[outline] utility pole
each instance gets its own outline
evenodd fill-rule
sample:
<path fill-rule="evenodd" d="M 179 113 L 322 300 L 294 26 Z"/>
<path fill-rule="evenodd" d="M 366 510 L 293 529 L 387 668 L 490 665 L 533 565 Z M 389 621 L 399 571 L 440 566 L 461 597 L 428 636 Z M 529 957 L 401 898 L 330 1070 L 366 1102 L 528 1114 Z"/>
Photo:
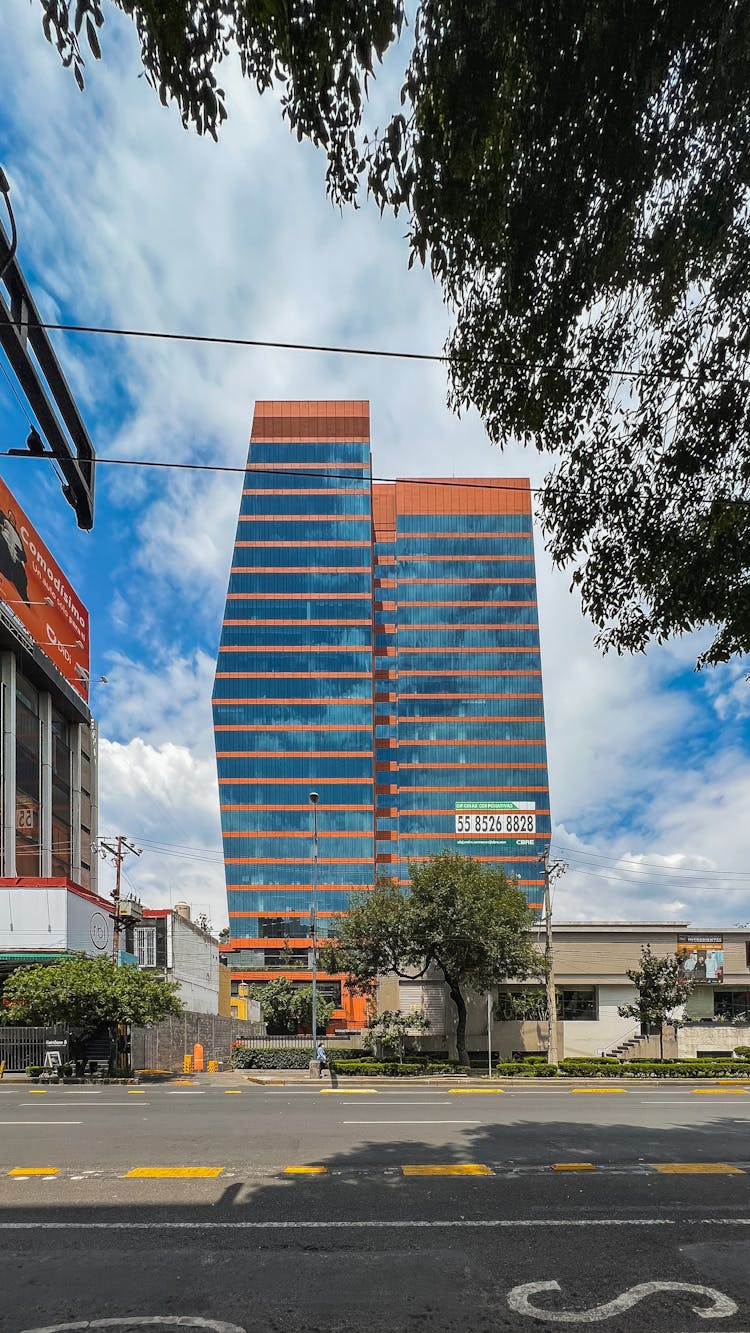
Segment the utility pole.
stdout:
<path fill-rule="evenodd" d="M 116 878 L 113 896 L 114 910 L 112 915 L 113 923 L 113 940 L 112 953 L 115 964 L 119 967 L 120 915 L 122 862 L 125 854 L 130 853 L 138 856 L 142 855 L 142 849 L 137 848 L 125 835 L 117 835 L 114 846 L 100 838 L 100 848 L 113 857 L 116 870 Z"/>
<path fill-rule="evenodd" d="M 544 878 L 545 949 L 548 1040 L 547 1061 L 549 1065 L 558 1065 L 557 1036 L 557 1009 L 552 932 L 552 922 L 550 884 L 551 877 L 564 872 L 567 867 L 561 862 L 550 863 L 548 853 L 545 853 L 542 862 Z"/>
<path fill-rule="evenodd" d="M 313 816 L 313 859 L 311 923 L 312 967 L 311 989 L 312 993 L 312 1019 L 313 1059 L 317 1058 L 317 906 L 318 884 L 318 825 L 317 820 L 319 795 L 313 790 L 309 795 Z"/>

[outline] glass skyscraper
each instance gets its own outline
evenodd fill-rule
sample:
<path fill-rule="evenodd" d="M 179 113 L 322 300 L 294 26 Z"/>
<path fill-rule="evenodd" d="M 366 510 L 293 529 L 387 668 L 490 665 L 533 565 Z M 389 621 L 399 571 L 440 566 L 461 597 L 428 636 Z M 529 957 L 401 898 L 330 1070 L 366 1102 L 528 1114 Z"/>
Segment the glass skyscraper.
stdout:
<path fill-rule="evenodd" d="M 542 901 L 540 857 L 551 835 L 530 493 L 526 479 L 441 479 L 372 485 L 367 402 L 258 402 L 255 412 L 223 626 L 213 700 L 234 983 L 261 983 L 280 973 L 309 984 L 312 889 L 311 789 L 319 792 L 318 928 L 324 936 L 355 890 L 368 888 L 379 874 L 408 884 L 408 863 L 450 848 L 502 866 L 517 877 L 533 907 Z M 364 1003 L 343 993 L 339 978 L 322 978 L 321 987 L 336 1003 L 335 1026 L 360 1027 Z"/>

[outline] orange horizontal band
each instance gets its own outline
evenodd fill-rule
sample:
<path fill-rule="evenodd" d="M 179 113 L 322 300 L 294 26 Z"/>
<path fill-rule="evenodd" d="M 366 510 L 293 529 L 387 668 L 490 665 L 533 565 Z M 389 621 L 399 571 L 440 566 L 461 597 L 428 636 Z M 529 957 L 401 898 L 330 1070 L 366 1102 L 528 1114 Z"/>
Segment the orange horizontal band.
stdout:
<path fill-rule="evenodd" d="M 273 722 L 273 724 L 259 725 L 229 724 L 218 723 L 214 724 L 214 730 L 229 731 L 237 731 L 249 733 L 267 733 L 270 727 L 276 732 L 290 731 L 294 732 L 311 731 L 332 732 L 336 731 L 355 732 L 371 732 L 372 728 L 369 724 L 290 724 Z"/>

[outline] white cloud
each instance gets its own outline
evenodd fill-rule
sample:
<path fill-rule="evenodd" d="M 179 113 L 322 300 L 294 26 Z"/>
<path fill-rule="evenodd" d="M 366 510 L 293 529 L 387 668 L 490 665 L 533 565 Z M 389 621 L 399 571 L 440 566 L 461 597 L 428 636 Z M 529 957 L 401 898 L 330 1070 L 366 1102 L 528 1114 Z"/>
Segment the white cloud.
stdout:
<path fill-rule="evenodd" d="M 184 132 L 174 110 L 165 111 L 141 78 L 131 24 L 112 13 L 105 27 L 105 60 L 91 67 L 84 97 L 41 36 L 37 6 L 5 6 L 0 71 L 6 106 L 23 108 L 14 124 L 11 169 L 24 265 L 32 265 L 41 308 L 75 321 L 293 341 L 440 351 L 450 316 L 428 274 L 408 269 L 403 222 L 380 218 L 372 206 L 340 214 L 324 200 L 322 157 L 291 138 L 272 99 L 259 100 L 227 65 L 231 116 L 218 145 Z M 636 658 L 600 657 L 575 598 L 538 543 L 539 595 L 553 811 L 558 837 L 571 845 L 571 868 L 556 890 L 558 918 L 681 916 L 727 922 L 750 914 L 735 877 L 750 864 L 746 834 L 750 763 L 736 724 L 749 707 L 744 667 L 729 667 L 698 682 L 687 680 L 699 635 Z M 97 666 L 110 680 L 93 697 L 101 723 L 101 827 L 156 842 L 183 842 L 215 857 L 221 849 L 210 709 L 215 644 L 235 528 L 240 476 L 99 468 L 97 528 L 92 539 L 81 538 L 46 482 L 37 509 L 64 566 L 94 602 Z M 254 398 L 363 397 L 371 399 L 375 475 L 528 475 L 538 484 L 550 461 L 512 447 L 502 456 L 489 446 L 476 412 L 457 419 L 446 412 L 444 368 L 431 364 L 134 340 L 56 339 L 101 455 L 244 465 Z M 226 911 L 220 863 L 159 858 L 152 850 L 127 870 L 150 902 L 204 895 L 218 921 Z"/>

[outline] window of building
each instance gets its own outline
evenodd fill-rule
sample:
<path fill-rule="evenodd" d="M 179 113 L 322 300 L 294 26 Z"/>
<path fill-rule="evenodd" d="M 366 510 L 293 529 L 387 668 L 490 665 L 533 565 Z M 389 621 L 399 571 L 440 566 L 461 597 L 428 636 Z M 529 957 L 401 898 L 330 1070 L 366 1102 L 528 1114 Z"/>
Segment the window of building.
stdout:
<path fill-rule="evenodd" d="M 595 986 L 582 988 L 558 988 L 557 996 L 558 1018 L 567 1021 L 595 1021 L 597 1017 L 597 995 Z"/>
<path fill-rule="evenodd" d="M 750 990 L 724 990 L 714 989 L 714 1017 L 732 1020 L 740 1018 L 750 1019 Z"/>
<path fill-rule="evenodd" d="M 53 708 L 51 742 L 52 762 L 52 875 L 69 876 L 71 869 L 72 832 L 71 809 L 71 780 L 72 758 L 70 743 L 70 726 L 63 717 Z"/>
<path fill-rule="evenodd" d="M 139 967 L 156 967 L 156 929 L 152 927 L 137 927 L 134 931 L 135 950 L 138 961 Z"/>
<path fill-rule="evenodd" d="M 40 799 L 41 746 L 40 741 L 40 721 L 38 713 L 38 694 L 19 677 L 17 688 L 16 711 L 16 867 L 18 876 L 34 876 L 40 873 L 41 820 Z"/>

